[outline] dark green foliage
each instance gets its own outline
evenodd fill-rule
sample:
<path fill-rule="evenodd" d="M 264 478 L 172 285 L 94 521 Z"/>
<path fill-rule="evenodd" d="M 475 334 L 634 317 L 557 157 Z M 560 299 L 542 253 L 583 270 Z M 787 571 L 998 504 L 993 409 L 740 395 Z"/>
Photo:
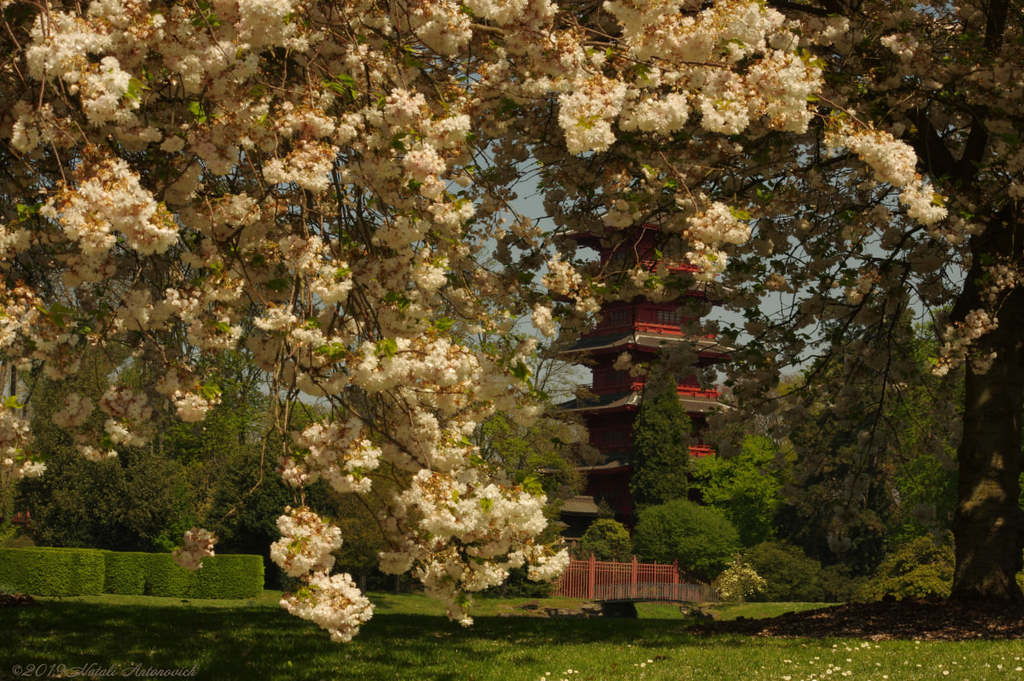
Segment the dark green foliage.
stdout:
<path fill-rule="evenodd" d="M 677 560 L 681 569 L 699 579 L 710 582 L 717 575 L 733 560 L 740 549 L 739 537 L 736 529 L 720 510 L 701 506 L 684 499 L 678 499 L 667 503 L 641 509 L 633 538 L 635 551 L 641 560 L 668 563 Z"/>
<path fill-rule="evenodd" d="M 94 595 L 102 592 L 104 584 L 104 556 L 102 551 L 87 549 L 68 549 L 43 547 L 17 549 L 9 548 L 0 549 L 0 591 L 15 593 L 20 592 L 36 595 L 56 596 Z"/>
<path fill-rule="evenodd" d="M 950 595 L 953 577 L 954 561 L 953 547 L 946 543 L 937 543 L 929 534 L 917 538 L 901 546 L 885 558 L 872 578 L 858 593 L 858 597 L 864 600 L 876 600 L 889 596 L 900 598 L 922 598 L 937 597 L 944 598 Z"/>
<path fill-rule="evenodd" d="M 260 556 L 235 554 L 226 554 L 203 558 L 203 568 L 192 574 L 194 578 L 187 596 L 196 598 L 217 599 L 232 599 L 253 598 L 262 594 L 264 581 L 264 566 Z"/>
<path fill-rule="evenodd" d="M 24 549 L 0 549 L 0 591 L 29 593 L 35 595 L 89 595 L 102 593 L 219 599 L 254 598 L 263 591 L 263 565 L 260 555 L 217 555 L 203 559 L 203 567 L 194 573 L 175 564 L 171 555 L 130 552 L 115 552 L 90 549 L 37 547 Z"/>
<path fill-rule="evenodd" d="M 771 440 L 763 436 L 748 436 L 743 439 L 740 451 L 733 457 L 713 456 L 703 457 L 693 462 L 693 487 L 698 491 L 703 502 L 721 509 L 736 527 L 744 546 L 750 546 L 774 538 L 773 524 L 776 512 L 780 505 L 782 482 L 776 449 Z"/>
<path fill-rule="evenodd" d="M 634 470 L 630 487 L 637 505 L 660 504 L 676 499 L 687 497 L 689 489 L 690 456 L 689 451 L 691 423 L 680 401 L 674 384 L 670 381 L 664 387 L 646 392 L 633 428 Z"/>
<path fill-rule="evenodd" d="M 170 554 L 151 554 L 147 563 L 146 595 L 198 598 L 248 598 L 258 596 L 263 590 L 263 563 L 260 556 L 246 555 L 219 555 L 203 558 L 203 568 L 194 572 L 181 567 L 176 564 Z"/>
<path fill-rule="evenodd" d="M 570 455 L 569 447 L 560 441 L 548 425 L 523 426 L 514 422 L 502 413 L 496 413 L 482 423 L 474 434 L 473 441 L 479 446 L 482 458 L 501 467 L 516 484 L 538 485 L 550 499 L 564 499 L 578 493 L 581 481 Z"/>
<path fill-rule="evenodd" d="M 742 559 L 751 565 L 767 583 L 765 590 L 754 596 L 750 600 L 763 601 L 803 601 L 816 602 L 825 600 L 825 590 L 822 583 L 822 565 L 816 560 L 809 557 L 798 547 L 785 542 L 763 542 L 745 551 Z"/>
<path fill-rule="evenodd" d="M 196 575 L 190 571 L 177 565 L 170 554 L 150 554 L 147 562 L 145 595 L 159 596 L 184 597 L 188 595 L 192 589 Z M 203 559 L 204 569 L 209 559 Z"/>
<path fill-rule="evenodd" d="M 830 602 L 846 602 L 851 601 L 866 582 L 868 578 L 864 576 L 852 576 L 846 567 L 839 564 L 823 567 L 821 574 L 821 582 L 824 600 Z"/>
<path fill-rule="evenodd" d="M 593 554 L 597 560 L 612 561 L 629 561 L 632 553 L 632 543 L 628 532 L 622 524 L 612 519 L 602 518 L 592 523 L 574 548 L 574 556 L 581 559 L 589 558 Z"/>
<path fill-rule="evenodd" d="M 791 474 L 783 487 L 783 503 L 776 517 L 776 535 L 800 546 L 809 555 L 826 564 L 841 563 L 857 577 L 871 575 L 884 558 L 888 547 L 925 534 L 949 530 L 956 501 L 956 450 L 962 434 L 963 369 L 938 377 L 930 371 L 940 345 L 931 326 L 912 326 L 910 316 L 903 315 L 885 335 L 890 358 L 873 369 L 837 345 L 826 360 L 815 362 L 803 377 L 779 386 L 779 431 L 786 432 L 793 450 Z"/>
<path fill-rule="evenodd" d="M 196 522 L 190 512 L 193 502 L 184 467 L 168 457 L 142 451 L 125 452 L 115 460 L 94 462 L 84 460 L 69 448 L 59 448 L 48 453 L 46 476 L 22 482 L 20 506 L 31 509 L 33 517 L 32 535 L 37 542 L 48 545 L 74 547 L 95 547 L 114 550 L 155 550 L 173 547 L 186 529 Z"/>
<path fill-rule="evenodd" d="M 103 591 L 106 593 L 132 595 L 143 595 L 145 591 L 149 559 L 153 554 L 138 552 L 125 552 L 105 551 L 105 575 Z"/>

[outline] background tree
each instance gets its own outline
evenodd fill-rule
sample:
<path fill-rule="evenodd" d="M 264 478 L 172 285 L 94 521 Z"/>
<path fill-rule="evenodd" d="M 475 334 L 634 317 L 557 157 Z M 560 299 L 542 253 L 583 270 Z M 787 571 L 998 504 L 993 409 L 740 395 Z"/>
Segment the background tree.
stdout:
<path fill-rule="evenodd" d="M 875 413 L 884 413 L 888 399 L 899 387 L 914 354 L 906 352 L 908 311 L 916 310 L 937 323 L 939 342 L 933 368 L 942 373 L 964 363 L 963 429 L 958 441 L 958 501 L 953 520 L 956 548 L 955 598 L 1022 599 L 1012 576 L 1021 568 L 1024 516 L 1018 503 L 1021 460 L 1020 420 L 1024 380 L 1019 326 L 1010 322 L 1024 312 L 1024 294 L 1018 284 L 1023 254 L 1018 203 L 1021 193 L 1019 94 L 1004 79 L 1021 67 L 1021 18 L 1008 2 L 925 3 L 898 9 L 883 2 L 828 2 L 786 5 L 786 14 L 808 27 L 833 27 L 832 45 L 813 48 L 829 72 L 821 99 L 847 112 L 816 129 L 790 174 L 746 172 L 750 211 L 756 218 L 750 256 L 733 260 L 729 284 L 743 297 L 781 294 L 782 312 L 770 319 L 748 305 L 746 330 L 756 339 L 751 347 L 764 361 L 739 369 L 751 378 L 761 370 L 817 356 L 820 370 L 839 366 L 843 385 L 853 387 L 871 375 L 877 389 L 857 396 L 853 389 L 828 406 L 840 415 L 871 394 Z M 920 172 L 943 198 L 921 203 L 905 183 Z M 885 132 L 858 141 L 846 138 L 846 131 L 868 125 Z M 816 143 L 829 137 L 849 152 L 825 154 Z M 864 448 L 849 453 L 854 469 L 863 468 Z M 869 182 L 856 156 L 875 169 Z M 875 432 L 867 420 L 859 430 Z"/>
<path fill-rule="evenodd" d="M 704 507 L 685 499 L 677 499 L 663 504 L 646 507 L 640 510 L 633 537 L 635 551 L 641 560 L 668 563 L 678 561 L 680 569 L 703 581 L 710 582 L 734 559 L 740 549 L 739 536 L 735 528 L 719 509 Z"/>
<path fill-rule="evenodd" d="M 786 478 L 785 455 L 779 452 L 768 437 L 752 435 L 744 438 L 737 454 L 731 457 L 721 456 L 703 457 L 692 462 L 692 485 L 702 501 L 723 511 L 737 529 L 743 546 L 750 546 L 774 538 L 776 515 L 782 503 L 782 489 Z"/>
<path fill-rule="evenodd" d="M 671 382 L 658 383 L 645 391 L 633 428 L 633 472 L 629 487 L 637 505 L 659 504 L 689 496 L 691 459 L 689 452 L 691 422 L 678 397 L 675 386 Z"/>
<path fill-rule="evenodd" d="M 588 559 L 592 554 L 597 560 L 610 561 L 629 561 L 632 554 L 632 542 L 628 531 L 621 523 L 610 518 L 600 518 L 589 526 L 573 549 L 574 557 L 578 559 Z"/>

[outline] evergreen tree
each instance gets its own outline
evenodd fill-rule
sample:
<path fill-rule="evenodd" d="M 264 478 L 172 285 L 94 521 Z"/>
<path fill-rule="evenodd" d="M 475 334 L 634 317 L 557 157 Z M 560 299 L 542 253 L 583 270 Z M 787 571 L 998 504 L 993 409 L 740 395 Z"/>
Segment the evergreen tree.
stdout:
<path fill-rule="evenodd" d="M 691 423 L 679 399 L 673 383 L 669 382 L 665 386 L 649 387 L 646 392 L 633 430 L 634 470 L 631 482 L 631 490 L 637 505 L 659 504 L 687 496 L 689 489 L 690 455 L 689 450 Z"/>

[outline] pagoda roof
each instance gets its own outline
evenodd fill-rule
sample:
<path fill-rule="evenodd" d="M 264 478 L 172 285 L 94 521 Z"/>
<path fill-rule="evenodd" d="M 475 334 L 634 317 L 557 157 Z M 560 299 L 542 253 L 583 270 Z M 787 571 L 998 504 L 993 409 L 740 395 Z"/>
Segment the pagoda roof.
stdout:
<path fill-rule="evenodd" d="M 596 473 L 606 472 L 613 473 L 624 471 L 631 469 L 631 464 L 625 463 L 618 460 L 613 460 L 602 463 L 586 466 L 578 466 L 574 469 L 579 472 Z"/>
<path fill-rule="evenodd" d="M 581 495 L 567 499 L 563 503 L 561 510 L 561 514 L 568 514 L 590 516 L 596 516 L 601 512 L 592 496 L 585 496 Z"/>
<path fill-rule="evenodd" d="M 669 343 L 677 343 L 686 341 L 693 342 L 698 353 L 712 353 L 726 355 L 733 349 L 719 344 L 717 340 L 706 338 L 697 338 L 680 335 L 676 336 L 640 331 L 627 330 L 621 332 L 597 336 L 582 337 L 571 347 L 559 353 L 563 355 L 577 354 L 585 352 L 606 351 L 613 351 L 618 349 L 645 348 L 656 350 Z"/>
<path fill-rule="evenodd" d="M 641 392 L 628 392 L 626 393 L 616 393 L 602 394 L 583 400 L 576 398 L 557 405 L 561 411 L 573 411 L 582 412 L 602 410 L 610 410 L 636 408 L 639 404 Z"/>
<path fill-rule="evenodd" d="M 604 411 L 629 410 L 637 409 L 641 401 L 641 391 L 634 392 L 601 394 L 589 399 L 582 400 L 578 398 L 559 404 L 559 409 L 563 411 L 582 413 Z M 701 414 L 708 413 L 727 407 L 715 399 L 696 396 L 680 395 L 680 401 L 687 413 L 694 414 Z"/>

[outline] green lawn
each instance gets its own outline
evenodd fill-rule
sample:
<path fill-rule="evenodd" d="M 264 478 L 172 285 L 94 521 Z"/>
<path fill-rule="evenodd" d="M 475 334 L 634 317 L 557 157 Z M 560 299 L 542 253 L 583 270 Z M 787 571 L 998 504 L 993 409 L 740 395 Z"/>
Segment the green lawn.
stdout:
<path fill-rule="evenodd" d="M 292 681 L 428 679 L 437 680 L 615 680 L 692 681 L 736 680 L 819 681 L 849 678 L 882 681 L 950 679 L 971 681 L 1005 679 L 1024 681 L 1024 643 L 975 641 L 962 643 L 872 642 L 854 640 L 766 639 L 730 635 L 700 636 L 687 632 L 687 622 L 672 605 L 642 604 L 639 619 L 550 619 L 503 616 L 532 599 L 480 599 L 476 626 L 465 630 L 441 617 L 439 606 L 420 596 L 372 595 L 379 608 L 375 617 L 352 644 L 334 644 L 314 625 L 291 617 L 276 607 L 277 594 L 269 592 L 254 601 L 208 601 L 116 596 L 46 599 L 42 607 L 0 608 L 0 678 L 55 677 L 59 670 L 73 676 L 75 668 L 92 664 L 94 672 L 141 678 L 144 670 L 197 670 L 194 678 L 221 681 Z M 768 604 L 748 607 L 795 610 L 800 604 Z M 743 614 L 735 608 L 725 609 L 719 616 Z"/>

